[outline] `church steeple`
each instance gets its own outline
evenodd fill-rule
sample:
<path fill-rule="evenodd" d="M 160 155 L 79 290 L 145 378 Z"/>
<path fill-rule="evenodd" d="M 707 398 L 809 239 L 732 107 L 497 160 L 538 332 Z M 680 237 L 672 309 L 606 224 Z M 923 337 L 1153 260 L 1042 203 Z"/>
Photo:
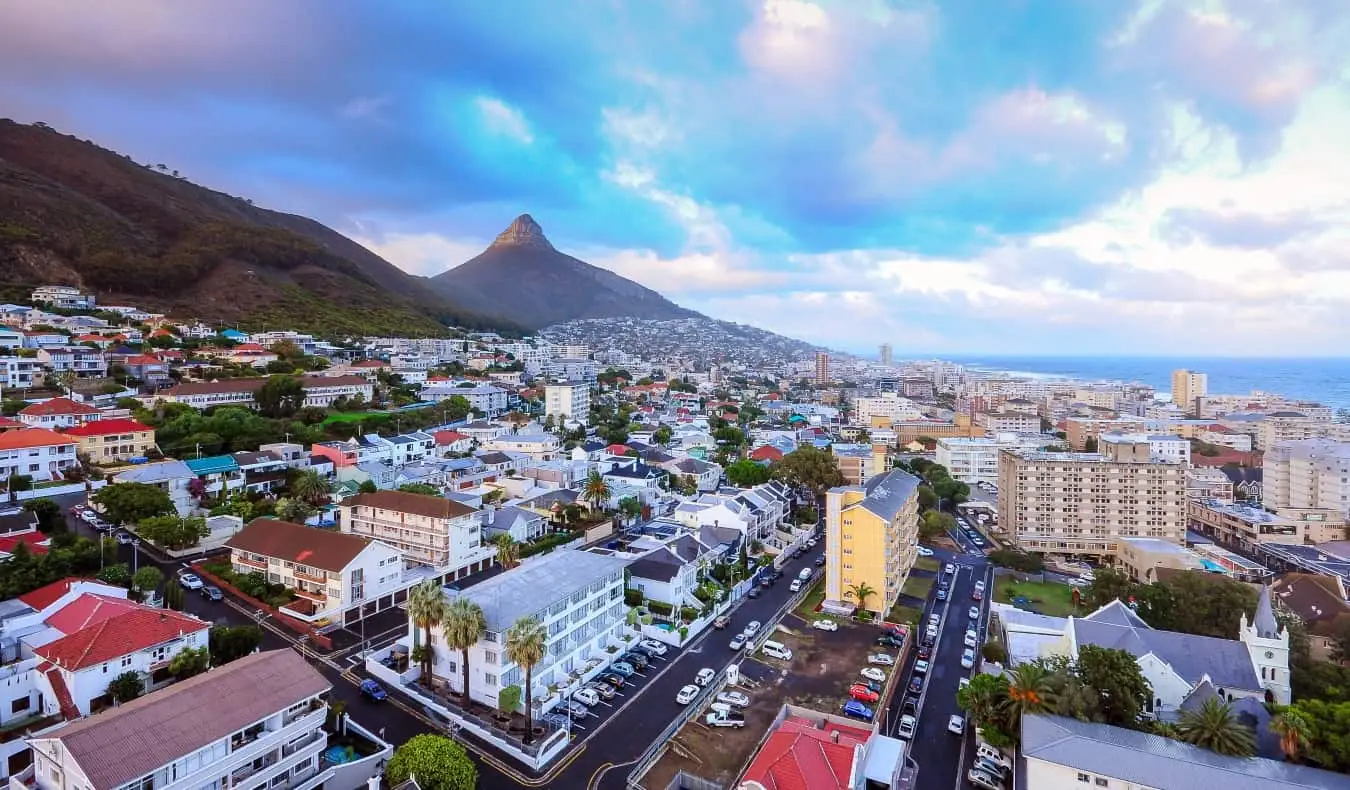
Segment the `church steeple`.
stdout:
<path fill-rule="evenodd" d="M 1270 588 L 1263 585 L 1253 618 L 1249 621 L 1245 612 L 1241 614 L 1239 638 L 1247 647 L 1255 670 L 1263 686 L 1277 704 L 1288 704 L 1291 697 L 1291 690 L 1289 674 L 1289 631 L 1281 628 L 1275 617 Z"/>
<path fill-rule="evenodd" d="M 1274 615 L 1270 594 L 1270 589 L 1268 585 L 1263 585 L 1260 593 L 1256 610 L 1252 625 L 1260 638 L 1275 639 L 1279 638 L 1280 628 Z"/>

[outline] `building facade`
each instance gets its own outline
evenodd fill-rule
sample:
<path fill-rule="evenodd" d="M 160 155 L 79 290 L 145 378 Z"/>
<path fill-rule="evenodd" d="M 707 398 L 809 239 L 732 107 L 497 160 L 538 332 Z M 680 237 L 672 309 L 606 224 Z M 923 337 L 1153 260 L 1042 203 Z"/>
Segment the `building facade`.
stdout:
<path fill-rule="evenodd" d="M 1173 371 L 1171 379 L 1171 391 L 1173 402 L 1187 414 L 1197 414 L 1198 399 L 1205 397 L 1208 393 L 1207 388 L 1207 374 L 1183 369 Z"/>
<path fill-rule="evenodd" d="M 918 478 L 902 470 L 893 470 L 870 479 L 866 486 L 843 486 L 826 492 L 825 537 L 826 575 L 825 608 L 840 611 L 858 607 L 880 614 L 888 611 L 895 602 L 915 560 L 918 534 Z M 856 591 L 864 586 L 874 593 L 864 601 L 858 601 Z"/>
<path fill-rule="evenodd" d="M 1319 439 L 1277 442 L 1263 457 L 1262 503 L 1269 509 L 1292 508 L 1333 509 L 1350 515 L 1350 443 Z"/>
<path fill-rule="evenodd" d="M 0 432 L 0 479 L 6 479 L 12 475 L 27 476 L 34 482 L 47 482 L 62 478 L 65 471 L 80 466 L 76 451 L 77 444 L 75 439 L 44 428 L 25 428 Z"/>
<path fill-rule="evenodd" d="M 396 491 L 378 491 L 345 499 L 340 506 L 340 527 L 343 532 L 375 540 L 398 549 L 407 562 L 435 569 L 449 578 L 458 578 L 487 568 L 495 560 L 495 548 L 483 541 L 480 512 L 463 504 L 442 497 Z"/>
<path fill-rule="evenodd" d="M 589 385 L 583 382 L 569 382 L 558 384 L 550 384 L 545 387 L 545 416 L 565 422 L 574 422 L 584 426 L 588 424 L 590 407 L 590 392 Z"/>
<path fill-rule="evenodd" d="M 263 378 L 247 378 L 205 382 L 185 382 L 157 392 L 154 397 L 167 402 L 182 403 L 200 409 L 223 405 L 236 405 L 255 408 L 254 394 L 267 380 Z M 300 379 L 304 392 L 303 407 L 327 407 L 339 398 L 371 400 L 373 396 L 373 385 L 361 376 L 305 376 Z"/>
<path fill-rule="evenodd" d="M 133 419 L 116 418 L 99 420 L 63 430 L 64 435 L 72 437 L 78 441 L 77 452 L 97 465 L 145 457 L 155 446 L 155 430 Z"/>

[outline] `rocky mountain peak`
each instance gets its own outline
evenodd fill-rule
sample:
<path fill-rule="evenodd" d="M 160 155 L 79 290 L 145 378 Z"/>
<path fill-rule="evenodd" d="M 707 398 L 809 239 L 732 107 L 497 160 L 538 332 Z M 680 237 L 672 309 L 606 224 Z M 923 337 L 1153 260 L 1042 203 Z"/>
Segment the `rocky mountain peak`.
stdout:
<path fill-rule="evenodd" d="M 555 249 L 548 240 L 539 224 L 528 214 L 522 214 L 513 220 L 506 230 L 497 237 L 491 246 L 496 247 L 512 246 L 517 247 L 530 247 L 551 250 Z"/>

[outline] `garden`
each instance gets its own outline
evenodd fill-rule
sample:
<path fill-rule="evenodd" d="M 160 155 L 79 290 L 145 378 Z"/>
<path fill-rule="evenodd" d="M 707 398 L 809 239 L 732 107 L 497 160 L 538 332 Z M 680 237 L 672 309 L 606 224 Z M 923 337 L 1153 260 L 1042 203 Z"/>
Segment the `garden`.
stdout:
<path fill-rule="evenodd" d="M 217 560 L 204 563 L 200 566 L 203 570 L 235 588 L 245 595 L 261 601 L 274 608 L 279 608 L 297 599 L 295 592 L 282 585 L 269 583 L 261 572 L 242 574 L 236 573 L 229 561 Z"/>
<path fill-rule="evenodd" d="M 1019 608 L 1050 616 L 1065 617 L 1080 613 L 1080 608 L 1076 603 L 1075 588 L 1065 584 L 1033 581 L 1019 581 L 1009 576 L 1001 576 L 996 579 L 994 586 L 994 602 L 1009 603 Z"/>

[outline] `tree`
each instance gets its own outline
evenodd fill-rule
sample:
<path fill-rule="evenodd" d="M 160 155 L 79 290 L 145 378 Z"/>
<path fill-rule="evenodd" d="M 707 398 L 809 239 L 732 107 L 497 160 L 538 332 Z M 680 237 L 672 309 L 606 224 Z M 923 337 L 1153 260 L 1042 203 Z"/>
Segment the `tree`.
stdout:
<path fill-rule="evenodd" d="M 956 524 L 955 519 L 952 515 L 931 510 L 924 513 L 919 523 L 919 536 L 921 541 L 931 541 L 955 528 Z"/>
<path fill-rule="evenodd" d="M 472 790 L 477 786 L 478 770 L 463 747 L 450 738 L 440 735 L 423 733 L 414 736 L 396 749 L 385 768 L 389 787 L 398 787 L 415 775 L 418 786 L 425 790 Z"/>
<path fill-rule="evenodd" d="M 516 566 L 519 561 L 519 543 L 508 533 L 504 532 L 497 535 L 493 540 L 496 550 L 496 559 L 503 569 L 508 570 Z"/>
<path fill-rule="evenodd" d="M 1128 651 L 1105 648 L 1090 644 L 1080 646 L 1074 672 L 1081 682 L 1095 691 L 1100 701 L 1100 708 L 1106 723 L 1116 726 L 1136 728 L 1143 710 L 1151 699 L 1152 691 L 1151 686 L 1141 673 L 1137 660 Z"/>
<path fill-rule="evenodd" d="M 427 688 L 431 687 L 434 652 L 432 629 L 441 624 L 445 618 L 447 606 L 441 586 L 433 579 L 427 579 L 414 587 L 410 591 L 406 606 L 409 618 L 414 626 L 414 649 L 419 651 L 423 683 Z M 421 629 L 423 640 L 420 645 L 416 642 L 417 629 Z"/>
<path fill-rule="evenodd" d="M 859 610 L 867 610 L 866 604 L 869 598 L 876 594 L 875 589 L 865 582 L 860 582 L 850 586 L 844 592 L 844 598 L 851 598 L 857 601 Z"/>
<path fill-rule="evenodd" d="M 290 417 L 303 406 L 305 395 L 303 385 L 299 379 L 290 375 L 271 375 L 254 394 L 254 400 L 260 413 L 264 416 L 274 418 Z"/>
<path fill-rule="evenodd" d="M 1090 608 L 1095 610 L 1115 600 L 1126 602 L 1132 597 L 1139 586 L 1128 574 L 1123 571 L 1112 568 L 1102 568 L 1094 571 L 1093 579 L 1086 589 L 1086 599 Z"/>
<path fill-rule="evenodd" d="M 301 471 L 290 484 L 290 492 L 293 497 L 315 506 L 327 504 L 331 488 L 329 481 L 313 469 Z"/>
<path fill-rule="evenodd" d="M 377 485 L 371 480 L 368 479 L 361 482 L 358 487 L 358 492 L 362 494 L 370 494 L 377 493 L 379 489 Z"/>
<path fill-rule="evenodd" d="M 498 693 L 498 708 L 505 714 L 509 715 L 514 713 L 521 708 L 522 694 L 522 690 L 520 686 L 516 685 L 512 685 L 504 688 Z M 532 727 L 527 727 L 527 729 L 532 729 Z"/>
<path fill-rule="evenodd" d="M 1350 620 L 1343 620 L 1335 629 L 1331 638 L 1331 658 L 1338 662 L 1344 662 L 1350 659 Z"/>
<path fill-rule="evenodd" d="M 130 588 L 132 581 L 132 574 L 129 567 L 126 563 L 108 565 L 98 572 L 95 578 L 108 584 Z M 16 558 L 11 557 L 10 563 Z"/>
<path fill-rule="evenodd" d="M 214 666 L 220 666 L 253 653 L 262 643 L 262 630 L 258 626 L 248 625 L 235 626 L 219 625 L 211 628 L 208 635 L 210 655 Z"/>
<path fill-rule="evenodd" d="M 1011 549 L 1002 549 L 988 553 L 989 561 L 996 565 L 1027 573 L 1037 573 L 1044 570 L 1044 560 L 1040 555 Z"/>
<path fill-rule="evenodd" d="M 210 534 L 204 518 L 196 517 L 181 518 L 176 515 L 163 515 L 144 519 L 137 524 L 137 532 L 139 536 L 159 546 L 174 550 L 189 548 L 199 545 L 201 540 Z"/>
<path fill-rule="evenodd" d="M 659 445 L 665 446 L 669 444 L 673 437 L 673 432 L 671 428 L 665 425 L 661 425 L 653 432 L 653 441 Z"/>
<path fill-rule="evenodd" d="M 1175 608 L 1173 622 L 1169 624 L 1149 624 L 1158 627 L 1170 626 L 1170 630 L 1186 633 L 1230 639 L 1238 639 L 1238 629 L 1241 617 L 1245 614 L 1250 618 L 1256 607 L 1258 594 L 1250 585 L 1218 574 L 1198 571 L 1170 575 L 1166 580 L 1156 583 L 1170 593 L 1173 600 L 1186 603 Z"/>
<path fill-rule="evenodd" d="M 168 492 L 153 485 L 130 482 L 109 485 L 101 489 L 93 495 L 92 500 L 112 522 L 119 524 L 138 524 L 143 520 L 176 512 Z"/>
<path fill-rule="evenodd" d="M 184 588 L 177 584 L 173 584 L 165 586 L 163 596 L 164 605 L 169 609 L 176 611 L 183 611 L 185 606 L 185 592 Z"/>
<path fill-rule="evenodd" d="M 1084 452 L 1089 453 L 1095 453 L 1099 451 L 1099 443 L 1097 438 L 1089 436 L 1085 439 L 1084 446 Z"/>
<path fill-rule="evenodd" d="M 144 680 L 138 671 L 132 670 L 123 673 L 114 678 L 108 685 L 106 694 L 119 704 L 131 701 L 141 696 L 144 692 Z"/>
<path fill-rule="evenodd" d="M 280 497 L 274 505 L 274 512 L 276 517 L 281 520 L 294 523 L 302 524 L 316 512 L 314 508 L 302 499 L 287 497 Z"/>
<path fill-rule="evenodd" d="M 189 648 L 183 649 L 171 658 L 168 670 L 180 680 L 191 677 L 205 671 L 209 668 L 210 658 L 207 648 Z"/>
<path fill-rule="evenodd" d="M 447 646 L 461 653 L 464 706 L 467 711 L 470 706 L 470 690 L 469 649 L 478 642 L 486 628 L 485 616 L 480 606 L 465 597 L 457 597 L 446 605 L 443 627 L 443 631 Z"/>
<path fill-rule="evenodd" d="M 603 503 L 607 501 L 611 495 L 611 488 L 601 475 L 598 470 L 592 470 L 588 476 L 583 491 L 583 498 L 590 504 L 593 511 L 599 511 Z"/>
<path fill-rule="evenodd" d="M 742 459 L 732 463 L 726 467 L 724 471 L 728 481 L 733 485 L 743 488 L 750 488 L 768 482 L 772 475 L 769 467 L 749 459 Z"/>
<path fill-rule="evenodd" d="M 991 640 L 984 643 L 981 647 L 981 655 L 984 661 L 992 663 L 1003 664 L 1007 662 L 1008 656 L 1007 651 L 1001 642 L 995 640 Z"/>
<path fill-rule="evenodd" d="M 785 455 L 771 466 L 772 476 L 790 484 L 808 488 L 817 494 L 822 494 L 830 488 L 843 485 L 845 481 L 836 459 L 831 453 L 807 444 Z"/>
<path fill-rule="evenodd" d="M 66 525 L 64 513 L 60 504 L 48 497 L 40 497 L 25 501 L 23 508 L 34 515 L 38 522 L 38 529 L 45 534 L 49 534 L 59 529 L 64 529 Z"/>
<path fill-rule="evenodd" d="M 32 490 L 32 480 L 31 476 L 18 474 L 17 473 L 11 473 L 7 479 L 7 489 L 9 496 L 9 501 L 12 503 L 17 501 L 17 494 L 22 491 Z"/>
<path fill-rule="evenodd" d="M 983 729 L 1002 729 L 1003 721 L 1003 712 L 1006 707 L 1008 698 L 1008 680 L 1004 677 L 980 673 L 976 675 L 969 684 L 959 689 L 957 695 L 957 705 L 976 723 Z"/>
<path fill-rule="evenodd" d="M 1310 728 L 1306 719 L 1297 709 L 1287 706 L 1278 709 L 1269 722 L 1269 730 L 1280 738 L 1280 748 L 1288 760 L 1297 762 L 1309 745 L 1310 735 Z"/>
<path fill-rule="evenodd" d="M 1304 719 L 1308 729 L 1308 743 L 1305 754 L 1309 761 L 1329 770 L 1344 772 L 1350 770 L 1350 702 L 1330 702 L 1319 699 L 1303 699 L 1288 707 Z"/>
<path fill-rule="evenodd" d="M 147 565 L 139 568 L 133 575 L 131 581 L 132 589 L 140 593 L 142 599 L 155 590 L 164 581 L 164 575 L 156 566 Z"/>
<path fill-rule="evenodd" d="M 1017 665 L 1008 674 L 1008 690 L 1007 717 L 1009 722 L 1020 722 L 1023 714 L 1034 714 L 1044 712 L 1053 705 L 1053 687 L 1049 670 L 1042 664 L 1033 662 Z"/>
<path fill-rule="evenodd" d="M 1177 728 L 1183 741 L 1226 756 L 1246 757 L 1254 754 L 1254 740 L 1252 732 L 1236 718 L 1232 710 L 1232 704 L 1214 697 L 1205 700 L 1198 709 L 1183 710 L 1177 724 Z"/>
<path fill-rule="evenodd" d="M 440 489 L 433 485 L 425 483 L 408 483 L 400 486 L 398 490 L 402 492 L 426 495 L 440 497 L 441 493 Z"/>
<path fill-rule="evenodd" d="M 536 617 L 526 617 L 518 620 L 509 627 L 505 636 L 505 655 L 525 671 L 525 708 L 527 725 L 524 742 L 528 744 L 533 740 L 533 723 L 532 670 L 544 657 L 547 646 L 547 629 Z"/>
<path fill-rule="evenodd" d="M 935 509 L 938 504 L 938 496 L 928 485 L 922 485 L 917 488 L 918 504 L 921 511 L 925 511 Z"/>

